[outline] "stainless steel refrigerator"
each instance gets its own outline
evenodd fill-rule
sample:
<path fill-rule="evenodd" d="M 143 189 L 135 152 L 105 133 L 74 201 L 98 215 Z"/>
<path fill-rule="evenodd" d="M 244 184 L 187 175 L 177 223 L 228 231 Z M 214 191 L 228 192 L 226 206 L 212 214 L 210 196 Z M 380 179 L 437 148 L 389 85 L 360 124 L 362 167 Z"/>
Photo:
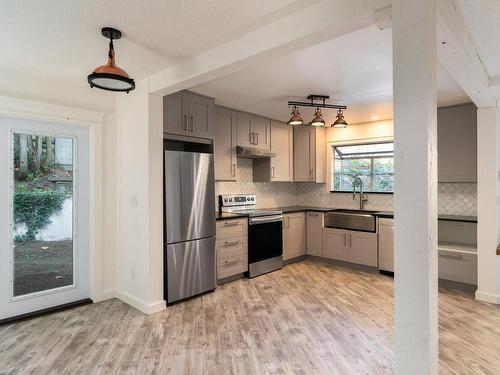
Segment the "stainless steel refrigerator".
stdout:
<path fill-rule="evenodd" d="M 213 157 L 211 153 L 179 151 L 166 149 L 165 154 L 165 233 L 166 237 L 165 254 L 165 282 L 166 302 L 170 303 L 196 295 L 216 288 L 215 218 L 215 203 Z"/>

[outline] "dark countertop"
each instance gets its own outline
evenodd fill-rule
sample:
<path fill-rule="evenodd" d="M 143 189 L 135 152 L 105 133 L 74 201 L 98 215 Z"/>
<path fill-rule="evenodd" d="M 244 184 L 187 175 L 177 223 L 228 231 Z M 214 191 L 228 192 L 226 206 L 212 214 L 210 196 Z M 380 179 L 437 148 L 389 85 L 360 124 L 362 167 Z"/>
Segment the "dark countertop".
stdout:
<path fill-rule="evenodd" d="M 332 207 L 299 206 L 287 206 L 283 207 L 264 208 L 267 210 L 281 210 L 284 214 L 289 213 L 310 211 L 317 212 L 326 212 L 331 211 L 337 209 Z M 477 216 L 448 215 L 438 215 L 438 220 L 449 221 L 464 222 L 477 223 Z M 226 213 L 216 212 L 216 220 L 235 219 L 249 216 L 247 214 L 237 213 Z M 391 211 L 382 211 L 374 213 L 374 215 L 380 218 L 394 218 L 394 213 Z"/>
<path fill-rule="evenodd" d="M 248 215 L 247 214 L 235 213 L 217 212 L 215 214 L 216 220 L 223 220 L 241 218 L 248 217 Z"/>
<path fill-rule="evenodd" d="M 325 212 L 330 211 L 336 209 L 332 207 L 329 208 L 327 207 L 303 206 L 286 206 L 284 207 L 279 207 L 269 208 L 269 210 L 281 210 L 284 214 L 287 213 L 299 212 L 306 211 Z"/>
<path fill-rule="evenodd" d="M 477 223 L 477 216 L 454 215 L 447 215 L 441 214 L 439 215 L 438 216 L 438 220 L 449 221 L 466 222 Z M 390 211 L 383 211 L 375 213 L 376 216 L 383 218 L 394 218 L 394 213 Z"/>

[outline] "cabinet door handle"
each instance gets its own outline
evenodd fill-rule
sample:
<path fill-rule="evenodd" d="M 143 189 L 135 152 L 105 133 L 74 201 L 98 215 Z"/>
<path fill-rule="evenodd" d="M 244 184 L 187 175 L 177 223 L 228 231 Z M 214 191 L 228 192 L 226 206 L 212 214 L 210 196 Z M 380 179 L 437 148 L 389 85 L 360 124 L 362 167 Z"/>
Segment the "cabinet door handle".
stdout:
<path fill-rule="evenodd" d="M 290 226 L 290 219 L 291 218 L 287 217 L 287 228 L 291 227 Z"/>
<path fill-rule="evenodd" d="M 275 167 L 273 167 L 271 168 L 272 172 L 272 176 L 271 176 L 274 180 L 275 176 Z"/>
<path fill-rule="evenodd" d="M 350 233 L 349 238 L 349 247 L 352 247 L 352 236 Z"/>
<path fill-rule="evenodd" d="M 258 136 L 259 134 L 258 133 L 254 133 L 256 138 L 255 144 L 258 145 L 259 144 L 259 140 Z"/>
<path fill-rule="evenodd" d="M 450 259 L 459 260 L 464 260 L 464 259 L 463 255 L 459 254 L 450 254 L 442 252 L 439 252 L 439 257 Z"/>
<path fill-rule="evenodd" d="M 347 246 L 347 235 L 348 234 L 344 233 L 344 246 Z"/>
<path fill-rule="evenodd" d="M 318 217 L 319 215 L 319 213 L 309 213 L 308 215 L 312 217 Z"/>
<path fill-rule="evenodd" d="M 187 131 L 188 131 L 188 116 L 186 115 L 184 115 L 184 130 Z"/>
<path fill-rule="evenodd" d="M 191 126 L 191 132 L 194 132 L 194 119 L 193 115 L 190 116 Z"/>
<path fill-rule="evenodd" d="M 236 240 L 234 241 L 225 241 L 224 246 L 225 247 L 230 247 L 235 246 L 241 244 L 241 241 L 240 240 Z"/>
<path fill-rule="evenodd" d="M 252 132 L 249 133 L 250 140 L 250 144 L 254 144 L 254 133 Z"/>
<path fill-rule="evenodd" d="M 237 258 L 233 258 L 231 259 L 227 259 L 223 262 L 226 264 L 231 264 L 238 263 L 239 261 L 239 259 Z"/>
<path fill-rule="evenodd" d="M 232 227 L 240 225 L 240 224 L 239 220 L 238 222 L 225 222 L 224 225 L 226 227 Z"/>
<path fill-rule="evenodd" d="M 314 170 L 312 167 L 310 170 L 310 178 L 313 179 L 314 175 Z"/>
<path fill-rule="evenodd" d="M 233 163 L 232 166 L 232 176 L 235 177 L 236 175 L 236 164 Z"/>

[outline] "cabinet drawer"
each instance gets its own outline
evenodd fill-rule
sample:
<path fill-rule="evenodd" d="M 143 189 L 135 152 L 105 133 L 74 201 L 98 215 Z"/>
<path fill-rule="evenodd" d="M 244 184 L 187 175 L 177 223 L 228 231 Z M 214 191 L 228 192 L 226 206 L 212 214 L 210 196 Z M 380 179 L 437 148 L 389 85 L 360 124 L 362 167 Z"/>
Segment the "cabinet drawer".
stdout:
<path fill-rule="evenodd" d="M 444 250 L 438 250 L 438 274 L 440 279 L 448 280 L 470 284 L 477 285 L 477 255 Z"/>
<path fill-rule="evenodd" d="M 228 258 L 238 254 L 243 254 L 247 253 L 247 246 L 246 241 L 247 243 L 246 237 L 235 237 L 220 240 L 217 240 L 216 244 L 217 252 L 217 259 L 219 260 Z"/>
<path fill-rule="evenodd" d="M 238 253 L 229 257 L 222 259 L 218 257 L 217 266 L 217 278 L 218 280 L 245 272 L 248 270 L 248 261 L 246 253 Z"/>
<path fill-rule="evenodd" d="M 241 236 L 247 236 L 247 218 L 242 218 L 240 219 L 233 219 L 223 220 L 217 221 L 216 226 L 216 232 L 217 240 Z"/>

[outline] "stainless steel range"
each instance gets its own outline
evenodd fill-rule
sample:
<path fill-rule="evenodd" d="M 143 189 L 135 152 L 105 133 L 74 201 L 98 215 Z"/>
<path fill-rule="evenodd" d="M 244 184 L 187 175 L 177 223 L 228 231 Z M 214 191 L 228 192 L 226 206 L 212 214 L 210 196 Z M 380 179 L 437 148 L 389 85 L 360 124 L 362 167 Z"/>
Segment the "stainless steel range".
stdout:
<path fill-rule="evenodd" d="M 219 195 L 219 208 L 221 212 L 238 213 L 247 215 L 249 217 L 248 240 L 248 255 L 249 267 L 248 276 L 251 278 L 257 276 L 282 268 L 283 264 L 282 249 L 283 245 L 282 240 L 282 228 L 283 216 L 281 211 L 277 210 L 256 209 L 257 199 L 254 194 L 234 194 L 232 195 Z"/>

